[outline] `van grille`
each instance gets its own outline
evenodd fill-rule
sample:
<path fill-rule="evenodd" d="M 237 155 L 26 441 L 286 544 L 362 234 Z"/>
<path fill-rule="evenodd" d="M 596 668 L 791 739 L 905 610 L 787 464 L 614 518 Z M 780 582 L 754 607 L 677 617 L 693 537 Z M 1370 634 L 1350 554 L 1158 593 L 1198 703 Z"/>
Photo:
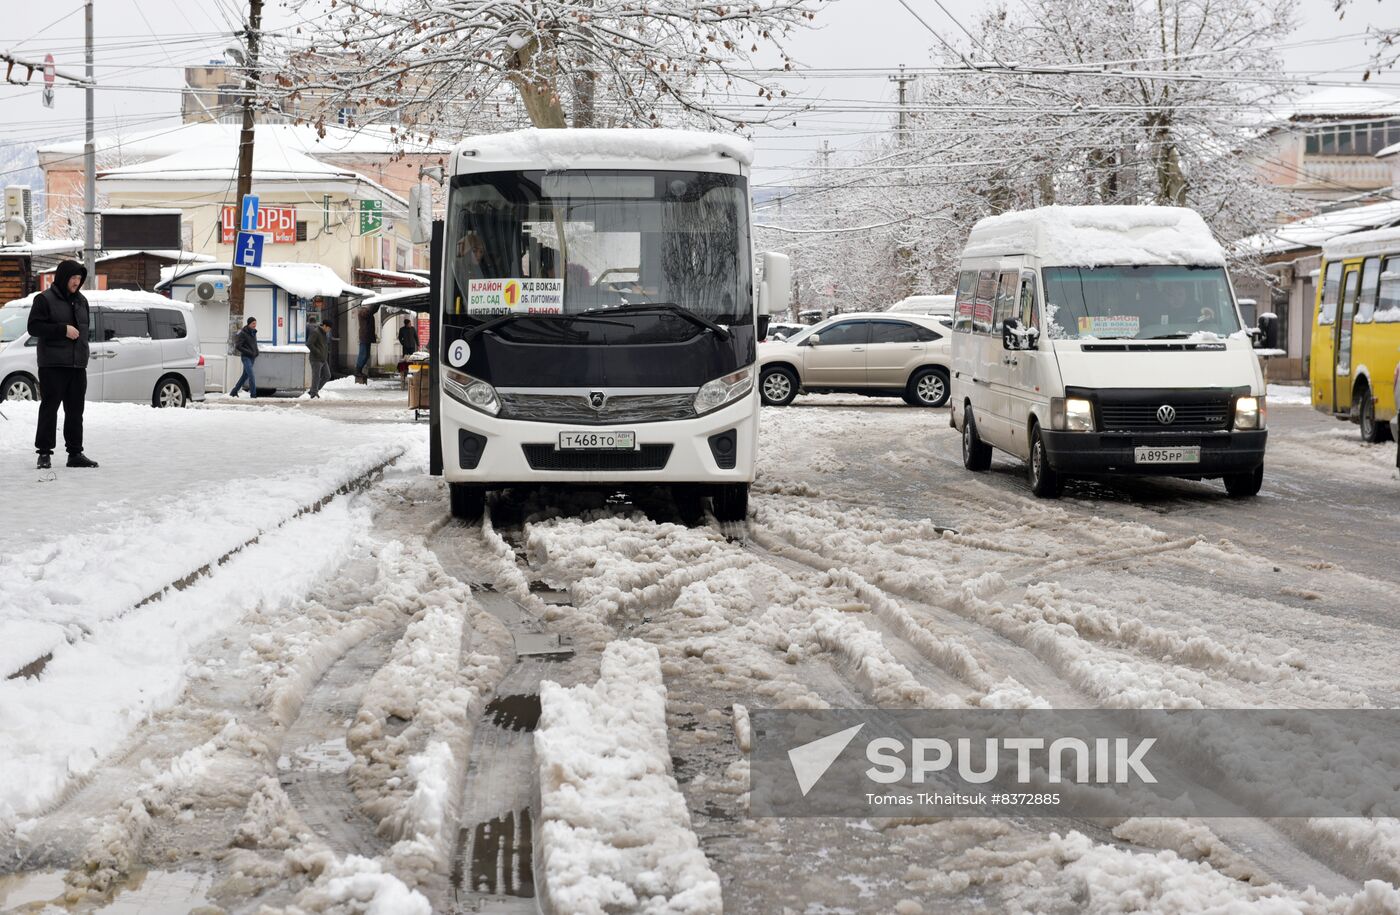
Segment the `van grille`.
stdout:
<path fill-rule="evenodd" d="M 1232 410 L 1229 398 L 1222 397 L 1190 402 L 1167 398 L 1150 402 L 1128 403 L 1101 402 L 1099 406 L 1101 418 L 1101 428 L 1106 431 L 1147 431 L 1166 432 L 1180 430 L 1205 431 L 1225 430 L 1229 427 Z M 1169 405 L 1175 413 L 1172 422 L 1164 423 L 1159 418 L 1159 409 Z"/>
<path fill-rule="evenodd" d="M 535 470 L 572 471 L 644 471 L 663 470 L 667 465 L 673 446 L 669 444 L 655 445 L 643 445 L 636 451 L 561 451 L 549 444 L 524 444 L 522 448 L 530 467 Z"/>

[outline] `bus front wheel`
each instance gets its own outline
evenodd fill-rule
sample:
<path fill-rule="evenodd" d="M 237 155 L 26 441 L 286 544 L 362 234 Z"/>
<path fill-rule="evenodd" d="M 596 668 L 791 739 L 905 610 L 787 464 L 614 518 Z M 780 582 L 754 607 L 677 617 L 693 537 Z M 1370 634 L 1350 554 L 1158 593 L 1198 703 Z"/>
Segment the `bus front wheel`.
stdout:
<path fill-rule="evenodd" d="M 714 490 L 714 515 L 719 522 L 735 522 L 744 521 L 747 516 L 750 484 L 746 483 L 736 483 L 734 484 L 722 484 Z"/>
<path fill-rule="evenodd" d="M 485 488 L 477 484 L 451 483 L 449 487 L 450 510 L 453 517 L 468 522 L 475 522 L 480 520 L 484 512 L 486 492 Z"/>

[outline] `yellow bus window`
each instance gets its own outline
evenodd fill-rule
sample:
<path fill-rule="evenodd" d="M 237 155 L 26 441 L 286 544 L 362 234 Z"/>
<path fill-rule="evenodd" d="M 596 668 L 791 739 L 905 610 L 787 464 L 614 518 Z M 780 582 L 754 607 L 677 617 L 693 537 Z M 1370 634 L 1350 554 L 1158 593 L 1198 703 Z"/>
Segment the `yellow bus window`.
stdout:
<path fill-rule="evenodd" d="M 1360 295 L 1356 310 L 1355 321 L 1359 323 L 1368 323 L 1372 321 L 1376 308 L 1377 295 L 1379 282 L 1380 264 L 1379 258 L 1374 258 L 1365 259 L 1362 272 Z"/>
<path fill-rule="evenodd" d="M 1325 274 L 1320 307 L 1317 320 L 1319 325 L 1329 325 L 1334 323 L 1338 300 L 1342 270 L 1342 262 L 1335 262 L 1327 265 Z"/>
<path fill-rule="evenodd" d="M 1378 303 L 1374 319 L 1379 322 L 1400 323 L 1400 257 L 1389 257 L 1385 263 L 1385 267 L 1380 276 Z"/>

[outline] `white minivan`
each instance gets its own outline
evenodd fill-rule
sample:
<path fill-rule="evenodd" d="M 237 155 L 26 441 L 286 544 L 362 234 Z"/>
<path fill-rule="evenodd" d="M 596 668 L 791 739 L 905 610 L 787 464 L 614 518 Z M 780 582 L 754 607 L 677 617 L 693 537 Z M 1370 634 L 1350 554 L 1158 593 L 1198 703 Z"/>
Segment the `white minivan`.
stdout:
<path fill-rule="evenodd" d="M 1199 479 L 1222 478 L 1231 497 L 1250 497 L 1261 489 L 1266 439 L 1264 384 L 1251 333 L 1243 327 L 1226 269 L 1224 252 L 1197 212 L 1178 207 L 1054 206 L 984 218 L 974 226 L 961 259 L 953 337 L 952 425 L 961 431 L 964 465 L 972 471 L 988 470 L 993 447 L 1027 461 L 1031 490 L 1040 497 L 1056 497 L 1066 475 L 1149 474 Z"/>
<path fill-rule="evenodd" d="M 83 291 L 90 305 L 87 401 L 150 403 L 154 407 L 179 407 L 205 398 L 205 363 L 200 351 L 192 306 L 153 293 L 121 290 Z M 0 306 L 0 400 L 38 400 L 37 340 L 30 337 L 26 328 L 34 295 Z"/>

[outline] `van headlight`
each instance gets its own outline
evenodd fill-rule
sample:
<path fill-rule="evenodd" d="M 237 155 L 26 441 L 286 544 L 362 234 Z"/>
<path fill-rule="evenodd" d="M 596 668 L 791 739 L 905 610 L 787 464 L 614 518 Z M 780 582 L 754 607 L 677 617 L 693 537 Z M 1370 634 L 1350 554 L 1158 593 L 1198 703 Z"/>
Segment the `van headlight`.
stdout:
<path fill-rule="evenodd" d="M 447 368 L 442 368 L 443 378 L 443 391 L 454 399 L 468 406 L 493 416 L 499 415 L 500 410 L 500 400 L 493 386 L 486 382 Z"/>
<path fill-rule="evenodd" d="M 1077 431 L 1090 432 L 1095 430 L 1092 402 L 1088 399 L 1071 397 L 1069 398 L 1053 398 L 1051 402 L 1051 425 L 1053 429 L 1061 431 Z"/>
<path fill-rule="evenodd" d="M 694 408 L 697 414 L 705 414 L 735 401 L 747 394 L 753 389 L 754 379 L 754 367 L 750 365 L 717 379 L 705 383 L 697 392 L 694 402 Z"/>
<path fill-rule="evenodd" d="M 1242 430 L 1256 430 L 1264 428 L 1266 417 L 1266 405 L 1264 396 L 1242 396 L 1236 400 L 1234 428 Z"/>

